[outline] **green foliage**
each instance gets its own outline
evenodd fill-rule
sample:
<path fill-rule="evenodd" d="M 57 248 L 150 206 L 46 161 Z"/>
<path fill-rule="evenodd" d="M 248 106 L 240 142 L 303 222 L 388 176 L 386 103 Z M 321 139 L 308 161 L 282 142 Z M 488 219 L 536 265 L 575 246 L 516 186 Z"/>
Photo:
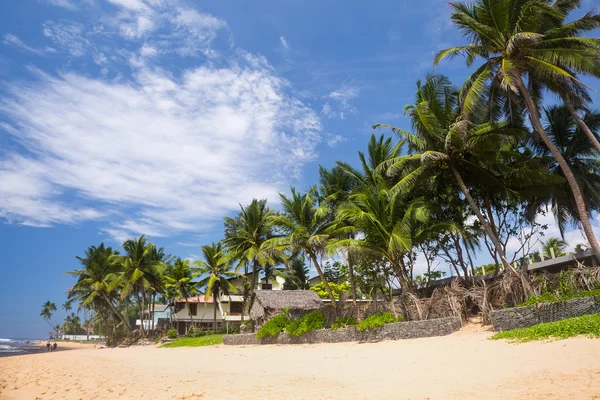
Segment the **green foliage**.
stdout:
<path fill-rule="evenodd" d="M 576 336 L 583 335 L 591 337 L 600 337 L 600 314 L 594 314 L 590 315 L 586 315 L 553 322 L 539 324 L 532 327 L 510 330 L 497 333 L 490 338 L 494 340 L 503 339 L 518 342 L 525 342 L 555 338 L 556 339 L 563 339 Z"/>
<path fill-rule="evenodd" d="M 283 287 L 284 290 L 305 290 L 309 288 L 308 280 L 309 276 L 309 269 L 306 264 L 303 258 L 297 257 L 293 257 L 288 263 L 286 268 L 285 277 L 286 275 L 285 281 Z"/>
<path fill-rule="evenodd" d="M 258 331 L 256 335 L 257 338 L 273 337 L 284 331 L 284 330 L 290 323 L 287 313 L 282 313 L 277 315 L 265 323 Z"/>
<path fill-rule="evenodd" d="M 384 313 L 377 313 L 370 316 L 365 319 L 358 324 L 357 329 L 359 331 L 364 331 L 368 329 L 373 330 L 383 326 L 387 323 L 400 322 L 405 321 L 403 316 L 396 317 L 390 312 L 386 312 Z"/>
<path fill-rule="evenodd" d="M 536 304 L 557 302 L 561 301 L 565 301 L 577 298 L 580 298 L 592 296 L 596 296 L 600 297 L 600 289 L 596 289 L 594 290 L 590 290 L 574 292 L 558 295 L 553 294 L 549 292 L 545 292 L 538 296 L 534 296 L 530 297 L 527 301 L 518 304 L 518 306 L 527 306 Z"/>
<path fill-rule="evenodd" d="M 167 331 L 167 337 L 170 339 L 176 339 L 177 337 L 177 330 L 174 328 L 172 328 Z"/>
<path fill-rule="evenodd" d="M 172 342 L 164 344 L 162 348 L 192 347 L 197 347 L 217 345 L 223 343 L 223 334 L 213 334 L 204 336 L 191 338 L 187 337 L 179 338 Z"/>
<path fill-rule="evenodd" d="M 322 311 L 318 310 L 309 313 L 301 317 L 296 320 L 289 323 L 285 329 L 288 334 L 295 336 L 300 336 L 308 332 L 323 329 L 325 328 L 326 318 Z"/>
<path fill-rule="evenodd" d="M 358 321 L 353 317 L 337 317 L 335 321 L 331 326 L 331 329 L 335 330 L 337 329 L 344 328 L 350 326 L 354 326 L 358 324 Z"/>
<path fill-rule="evenodd" d="M 344 282 L 340 284 L 333 283 L 329 282 L 329 286 L 332 292 L 335 299 L 339 299 L 340 294 L 346 293 L 350 290 L 350 286 L 348 283 Z M 318 284 L 310 288 L 310 289 L 315 291 L 320 298 L 326 299 L 328 298 L 328 294 L 324 286 L 323 282 Z"/>
<path fill-rule="evenodd" d="M 213 335 L 217 333 L 225 333 L 224 331 L 222 332 L 216 332 L 209 330 L 203 330 L 196 328 L 193 328 L 193 327 L 188 330 L 187 337 L 191 337 L 191 338 L 207 336 Z"/>

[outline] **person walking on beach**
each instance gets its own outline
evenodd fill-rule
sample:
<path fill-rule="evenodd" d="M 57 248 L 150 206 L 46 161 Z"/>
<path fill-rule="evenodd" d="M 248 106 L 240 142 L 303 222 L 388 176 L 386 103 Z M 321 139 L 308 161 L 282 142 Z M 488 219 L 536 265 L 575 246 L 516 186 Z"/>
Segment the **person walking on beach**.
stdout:
<path fill-rule="evenodd" d="M 50 347 L 51 346 L 49 340 L 46 344 L 47 351 L 50 351 L 51 350 Z"/>
<path fill-rule="evenodd" d="M 57 344 L 55 341 L 53 344 L 53 351 L 56 351 L 57 349 Z"/>

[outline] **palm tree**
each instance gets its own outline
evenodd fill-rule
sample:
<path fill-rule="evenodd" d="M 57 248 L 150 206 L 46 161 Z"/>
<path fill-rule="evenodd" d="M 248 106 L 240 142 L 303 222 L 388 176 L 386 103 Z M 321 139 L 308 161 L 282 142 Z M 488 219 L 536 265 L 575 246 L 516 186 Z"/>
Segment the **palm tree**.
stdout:
<path fill-rule="evenodd" d="M 54 326 L 51 322 L 51 318 L 53 314 L 53 312 L 57 310 L 56 304 L 52 302 L 48 301 L 46 301 L 43 305 L 42 312 L 41 310 L 40 316 L 42 316 L 46 321 L 51 328 L 56 331 L 58 330 L 57 326 Z"/>
<path fill-rule="evenodd" d="M 435 56 L 435 64 L 445 58 L 464 55 L 469 66 L 480 57 L 485 61 L 468 79 L 463 87 L 461 95 L 465 113 L 470 113 L 488 96 L 493 101 L 503 96 L 510 103 L 519 101 L 513 95 L 520 94 L 523 99 L 536 135 L 540 137 L 558 163 L 571 189 L 583 229 L 597 259 L 600 259 L 600 246 L 593 232 L 587 213 L 584 198 L 576 179 L 563 156 L 543 128 L 538 107 L 542 87 L 565 91 L 567 87 L 580 87 L 581 83 L 575 74 L 600 77 L 599 40 L 579 36 L 600 26 L 600 18 L 597 14 L 589 13 L 579 20 L 564 24 L 566 15 L 580 4 L 576 1 L 560 1 L 552 5 L 546 1 L 528 0 L 476 0 L 473 4 L 451 3 L 453 9 L 452 20 L 468 39 L 470 44 L 441 51 Z"/>
<path fill-rule="evenodd" d="M 494 186 L 496 191 L 506 190 L 497 177 L 487 169 L 485 165 L 496 159 L 503 146 L 511 144 L 514 138 L 514 129 L 508 126 L 489 123 L 476 124 L 460 118 L 460 108 L 458 104 L 458 94 L 446 77 L 439 75 L 427 76 L 425 83 L 417 82 L 418 91 L 415 97 L 415 104 L 407 106 L 405 110 L 409 115 L 416 133 L 414 134 L 386 124 L 376 124 L 374 128 L 381 126 L 390 128 L 409 143 L 412 154 L 394 158 L 379 166 L 386 169 L 388 175 L 401 175 L 401 179 L 392 187 L 391 192 L 408 191 L 431 176 L 444 177 L 444 171 L 448 170 L 493 244 L 505 268 L 510 268 L 510 264 L 505 254 L 497 234 L 483 214 L 463 178 L 463 172 L 467 171 L 467 175 L 479 177 L 477 184 L 482 185 L 485 181 Z"/>
<path fill-rule="evenodd" d="M 568 246 L 566 242 L 561 239 L 557 238 L 548 238 L 546 241 L 542 242 L 542 246 L 544 254 L 544 257 L 549 258 L 564 256 L 566 253 L 565 251 Z"/>
<path fill-rule="evenodd" d="M 121 297 L 125 298 L 131 295 L 135 296 L 137 303 L 141 324 L 141 334 L 145 337 L 144 318 L 144 312 L 145 306 L 150 306 L 146 296 L 154 290 L 153 283 L 157 281 L 156 276 L 159 275 L 160 262 L 156 261 L 153 255 L 155 245 L 151 244 L 143 235 L 136 239 L 131 239 L 127 240 L 123 243 L 124 255 L 111 257 L 111 261 L 120 267 L 120 271 L 114 275 L 114 281 L 121 289 Z"/>
<path fill-rule="evenodd" d="M 119 295 L 113 278 L 118 271 L 118 265 L 111 261 L 120 253 L 102 243 L 98 246 L 90 246 L 85 252 L 85 257 L 77 257 L 84 268 L 65 273 L 77 277 L 76 283 L 68 290 L 68 296 L 69 302 L 76 301 L 83 307 L 93 307 L 102 311 L 103 306 L 107 307 L 114 316 L 120 320 L 128 331 L 132 330 L 128 319 L 119 309 Z"/>
<path fill-rule="evenodd" d="M 291 191 L 293 197 L 289 198 L 280 193 L 283 210 L 283 215 L 273 215 L 271 219 L 274 225 L 278 226 L 284 233 L 283 237 L 269 239 L 264 245 L 280 250 L 287 250 L 294 254 L 303 254 L 311 260 L 321 279 L 333 306 L 337 303 L 328 284 L 318 261 L 318 257 L 324 254 L 334 231 L 336 225 L 327 218 L 329 212 L 326 207 L 317 205 L 317 192 L 315 187 L 310 188 L 306 194 L 299 194 L 292 186 Z"/>
<path fill-rule="evenodd" d="M 265 263 L 271 259 L 267 251 L 265 251 L 264 244 L 269 238 L 273 237 L 273 226 L 270 217 L 274 214 L 267 206 L 267 200 L 261 200 L 253 199 L 251 203 L 245 207 L 240 206 L 241 210 L 235 218 L 225 218 L 225 238 L 222 242 L 234 256 L 240 260 L 239 269 L 243 264 L 246 268 L 251 263 L 253 268 L 252 275 L 251 291 L 256 290 L 259 273 Z M 246 299 L 243 306 L 246 310 Z M 243 275 L 247 277 L 247 273 Z"/>
<path fill-rule="evenodd" d="M 543 109 L 547 123 L 545 129 L 551 139 L 563 156 L 574 176 L 586 200 L 587 212 L 591 217 L 591 212 L 600 210 L 600 162 L 599 155 L 575 120 L 565 107 L 555 106 Z M 553 211 L 562 236 L 568 220 L 579 221 L 576 204 L 571 192 L 566 187 L 562 190 L 562 186 L 558 186 L 552 194 L 551 202 Z M 600 112 L 591 112 L 585 118 L 586 126 L 595 131 L 600 130 Z M 548 163 L 551 172 L 564 178 L 563 170 L 555 163 Z M 550 158 L 551 155 L 546 147 L 538 144 L 536 147 L 541 154 Z"/>
<path fill-rule="evenodd" d="M 72 306 L 70 302 L 68 301 L 66 301 L 66 302 L 62 304 L 62 309 L 68 312 L 69 311 L 72 309 Z"/>
<path fill-rule="evenodd" d="M 331 247 L 352 247 L 376 258 L 385 260 L 389 265 L 398 279 L 403 292 L 407 294 L 411 289 L 409 273 L 403 258 L 412 248 L 416 243 L 428 237 L 439 229 L 449 227 L 445 222 L 431 223 L 429 210 L 426 203 L 423 199 L 416 199 L 407 204 L 399 191 L 389 193 L 385 190 L 374 186 L 364 187 L 358 192 L 352 195 L 347 203 L 341 206 L 338 212 L 339 219 L 350 221 L 353 227 L 365 236 L 361 239 L 349 239 L 336 241 Z"/>
<path fill-rule="evenodd" d="M 221 244 L 213 244 L 202 246 L 201 250 L 205 260 L 197 260 L 193 263 L 199 267 L 199 273 L 207 276 L 198 283 L 198 287 L 205 287 L 205 298 L 213 297 L 214 305 L 214 315 L 213 330 L 217 331 L 217 307 L 219 304 L 219 295 L 229 295 L 232 293 L 237 293 L 237 288 L 228 280 L 236 275 L 232 270 L 231 259 L 225 252 Z"/>
<path fill-rule="evenodd" d="M 320 166 L 319 171 L 320 176 L 319 197 L 320 203 L 326 205 L 330 211 L 330 219 L 334 220 L 339 206 L 348 200 L 351 193 L 359 187 L 359 181 L 353 175 L 348 173 L 343 168 L 337 166 L 329 170 Z M 356 286 L 354 274 L 354 263 L 352 249 L 350 247 L 347 252 L 348 273 L 351 287 L 352 298 L 355 305 L 356 303 Z M 343 225 L 343 221 L 338 221 L 336 222 Z M 353 235 L 347 237 L 352 239 Z"/>
<path fill-rule="evenodd" d="M 196 288 L 197 283 L 193 281 L 201 274 L 199 272 L 191 269 L 189 265 L 189 260 L 182 260 L 181 258 L 177 258 L 171 267 L 170 265 L 164 278 L 167 291 L 168 297 L 174 300 L 180 298 L 184 298 L 187 305 L 190 318 L 193 325 L 193 317 L 189 307 L 188 298 L 197 294 L 199 292 Z"/>

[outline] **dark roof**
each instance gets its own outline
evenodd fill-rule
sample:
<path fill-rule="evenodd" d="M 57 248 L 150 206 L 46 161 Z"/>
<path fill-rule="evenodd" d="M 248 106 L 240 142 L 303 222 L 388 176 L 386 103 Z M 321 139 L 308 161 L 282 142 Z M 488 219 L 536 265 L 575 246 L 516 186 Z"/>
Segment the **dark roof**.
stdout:
<path fill-rule="evenodd" d="M 258 306 L 265 309 L 281 310 L 283 308 L 288 308 L 300 310 L 311 310 L 318 309 L 323 307 L 323 303 L 315 291 L 311 290 L 260 290 L 254 292 L 254 306 L 252 307 Z"/>

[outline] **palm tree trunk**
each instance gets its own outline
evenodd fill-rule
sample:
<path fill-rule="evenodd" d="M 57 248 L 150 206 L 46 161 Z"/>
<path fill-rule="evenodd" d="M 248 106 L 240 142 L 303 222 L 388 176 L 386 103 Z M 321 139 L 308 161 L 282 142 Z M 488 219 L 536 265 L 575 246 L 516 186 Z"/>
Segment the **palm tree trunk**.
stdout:
<path fill-rule="evenodd" d="M 218 295 L 219 295 L 218 291 L 217 291 L 213 293 L 213 304 L 214 308 L 213 321 L 213 332 L 216 332 L 217 330 L 217 307 Z"/>
<path fill-rule="evenodd" d="M 104 300 L 108 303 L 113 312 L 123 323 L 128 331 L 131 332 L 131 327 L 129 323 L 128 318 L 125 318 L 108 297 L 105 293 L 103 296 Z"/>
<path fill-rule="evenodd" d="M 579 126 L 584 132 L 596 150 L 600 153 L 600 143 L 594 134 L 587 125 L 577 112 L 570 101 L 565 94 L 561 94 L 561 97 L 567 109 L 575 120 Z"/>
<path fill-rule="evenodd" d="M 352 297 L 353 305 L 356 306 L 356 285 L 354 275 L 353 257 L 350 251 L 348 251 L 347 261 L 348 263 L 348 268 L 349 278 L 351 286 Z"/>
<path fill-rule="evenodd" d="M 547 134 L 542 125 L 539 113 L 523 82 L 519 79 L 517 82 L 517 86 L 525 101 L 529 114 L 531 122 L 534 128 L 538 133 L 558 163 L 570 187 L 577 207 L 578 213 L 584 232 L 597 260 L 600 260 L 600 246 L 593 232 L 584 200 L 581 191 L 575 178 L 570 168 L 562 155 Z"/>
<path fill-rule="evenodd" d="M 309 255 L 314 264 L 317 271 L 324 285 L 325 290 L 326 290 L 334 308 L 335 310 L 336 308 L 336 300 L 327 281 L 321 268 L 317 260 L 316 256 L 313 252 L 309 252 Z"/>
<path fill-rule="evenodd" d="M 476 215 L 479 221 L 482 225 L 486 233 L 494 245 L 495 248 L 501 258 L 502 263 L 507 271 L 511 268 L 510 264 L 505 256 L 500 242 L 488 222 L 484 217 L 471 195 L 460 174 L 454 165 L 450 163 L 450 166 L 459 186 L 472 210 Z"/>
<path fill-rule="evenodd" d="M 138 292 L 136 295 L 138 303 L 139 313 L 141 320 L 141 336 L 144 337 L 145 337 L 144 321 L 143 316 L 143 300 L 142 302 L 143 296 L 143 292 L 141 298 Z"/>
<path fill-rule="evenodd" d="M 252 284 L 250 298 L 250 303 L 248 309 L 249 313 L 252 308 L 254 299 L 254 295 L 253 297 L 252 294 L 256 289 L 258 273 L 258 263 L 256 259 L 254 259 L 253 262 L 253 271 Z"/>

